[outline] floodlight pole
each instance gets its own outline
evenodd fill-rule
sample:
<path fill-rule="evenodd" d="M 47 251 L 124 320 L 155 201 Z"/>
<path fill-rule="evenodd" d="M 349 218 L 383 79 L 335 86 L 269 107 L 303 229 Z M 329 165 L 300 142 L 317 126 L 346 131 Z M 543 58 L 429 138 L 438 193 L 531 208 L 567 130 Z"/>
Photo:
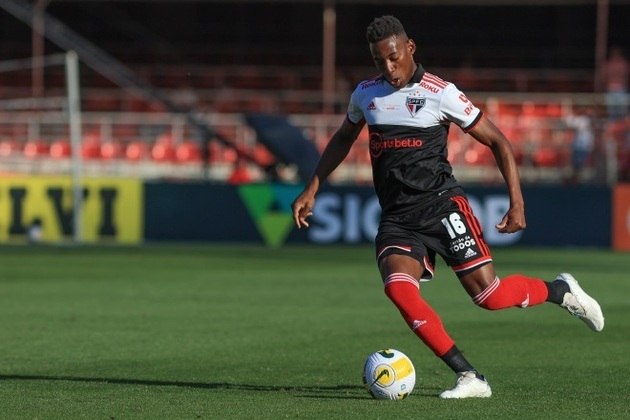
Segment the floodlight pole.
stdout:
<path fill-rule="evenodd" d="M 604 69 L 606 60 L 608 43 L 608 31 L 609 9 L 609 0 L 597 0 L 597 5 L 595 55 L 595 73 L 594 88 L 596 93 L 601 93 L 605 90 L 604 81 Z"/>
<path fill-rule="evenodd" d="M 79 67 L 78 56 L 75 51 L 68 51 L 66 54 L 66 79 L 68 99 L 68 113 L 72 156 L 71 163 L 73 202 L 73 239 L 75 243 L 81 243 L 83 238 L 82 228 L 83 189 L 81 179 L 82 170 L 81 141 L 82 136 L 81 129 L 81 118 L 79 84 Z"/>
<path fill-rule="evenodd" d="M 323 14 L 323 39 L 322 84 L 323 107 L 322 112 L 325 114 L 331 114 L 334 112 L 335 90 L 335 69 L 336 65 L 335 60 L 336 50 L 335 52 L 336 34 L 336 12 L 334 0 L 325 0 Z"/>
<path fill-rule="evenodd" d="M 44 91 L 44 54 L 45 44 L 44 40 L 45 28 L 44 12 L 50 0 L 36 0 L 33 7 L 32 40 L 32 96 L 38 98 L 43 97 Z"/>

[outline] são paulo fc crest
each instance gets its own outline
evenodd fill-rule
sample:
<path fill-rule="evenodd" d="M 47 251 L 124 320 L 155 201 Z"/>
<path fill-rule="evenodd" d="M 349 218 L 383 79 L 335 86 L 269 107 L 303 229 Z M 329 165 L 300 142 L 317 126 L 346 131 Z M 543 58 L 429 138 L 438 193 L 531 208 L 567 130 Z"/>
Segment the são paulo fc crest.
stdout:
<path fill-rule="evenodd" d="M 406 99 L 406 106 L 410 113 L 413 118 L 425 105 L 426 103 L 426 98 L 422 97 L 412 96 L 408 96 Z"/>

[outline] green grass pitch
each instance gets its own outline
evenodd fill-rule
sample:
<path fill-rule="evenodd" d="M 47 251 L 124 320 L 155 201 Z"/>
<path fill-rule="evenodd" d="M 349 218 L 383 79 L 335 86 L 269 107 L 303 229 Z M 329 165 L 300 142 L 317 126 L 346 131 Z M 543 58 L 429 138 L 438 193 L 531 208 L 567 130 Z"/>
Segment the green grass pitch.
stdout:
<path fill-rule="evenodd" d="M 489 312 L 474 306 L 449 269 L 440 262 L 436 280 L 422 286 L 424 295 L 440 313 L 447 328 L 467 357 L 489 378 L 495 395 L 487 400 L 442 401 L 435 395 L 454 384 L 454 376 L 408 329 L 383 292 L 370 247 L 289 247 L 274 249 L 252 246 L 180 246 L 108 247 L 4 247 L 0 249 L 0 419 L 284 419 L 615 419 L 630 418 L 630 255 L 603 250 L 495 248 L 495 264 L 500 275 L 519 272 L 551 279 L 560 271 L 570 271 L 602 305 L 607 323 L 603 333 L 593 333 L 580 321 L 554 305 Z M 369 353 L 389 346 L 404 351 L 413 361 L 417 371 L 416 387 L 410 398 L 397 402 L 372 400 L 361 384 L 362 364 Z"/>

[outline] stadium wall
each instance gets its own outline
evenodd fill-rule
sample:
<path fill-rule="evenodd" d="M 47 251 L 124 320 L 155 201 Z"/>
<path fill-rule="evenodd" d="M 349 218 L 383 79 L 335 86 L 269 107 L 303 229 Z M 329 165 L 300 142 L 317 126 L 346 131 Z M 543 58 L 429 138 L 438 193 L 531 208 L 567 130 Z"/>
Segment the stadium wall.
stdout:
<path fill-rule="evenodd" d="M 260 243 L 275 247 L 287 244 L 355 244 L 370 243 L 376 234 L 380 209 L 372 188 L 356 186 L 329 186 L 320 191 L 310 228 L 298 230 L 293 227 L 291 203 L 301 189 L 299 185 L 276 184 L 246 184 L 237 186 L 202 182 L 144 182 L 135 179 L 99 178 L 83 180 L 82 240 L 86 243 L 136 244 L 146 242 L 181 242 Z M 484 228 L 487 241 L 493 246 L 525 245 L 530 246 L 562 246 L 613 247 L 620 250 L 630 250 L 630 184 L 613 189 L 603 186 L 528 186 L 524 188 L 528 226 L 526 230 L 512 235 L 499 235 L 493 228 L 508 208 L 508 198 L 504 188 L 472 186 L 466 188 L 472 205 Z M 49 243 L 71 242 L 73 238 L 72 188 L 70 177 L 6 177 L 0 181 L 0 243 L 44 242 Z"/>

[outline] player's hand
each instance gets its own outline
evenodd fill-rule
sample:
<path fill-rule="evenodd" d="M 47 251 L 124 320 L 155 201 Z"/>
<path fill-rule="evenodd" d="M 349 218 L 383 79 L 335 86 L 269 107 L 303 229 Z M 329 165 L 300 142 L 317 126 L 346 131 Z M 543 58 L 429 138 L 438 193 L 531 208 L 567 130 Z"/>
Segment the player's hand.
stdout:
<path fill-rule="evenodd" d="M 516 207 L 511 207 L 501 220 L 502 221 L 495 226 L 500 233 L 514 233 L 524 229 L 526 225 L 524 210 L 522 206 Z"/>
<path fill-rule="evenodd" d="M 292 205 L 293 213 L 293 218 L 295 223 L 298 228 L 309 227 L 309 222 L 308 224 L 307 218 L 313 214 L 313 210 L 315 203 L 314 196 L 308 194 L 304 192 L 294 201 Z"/>

